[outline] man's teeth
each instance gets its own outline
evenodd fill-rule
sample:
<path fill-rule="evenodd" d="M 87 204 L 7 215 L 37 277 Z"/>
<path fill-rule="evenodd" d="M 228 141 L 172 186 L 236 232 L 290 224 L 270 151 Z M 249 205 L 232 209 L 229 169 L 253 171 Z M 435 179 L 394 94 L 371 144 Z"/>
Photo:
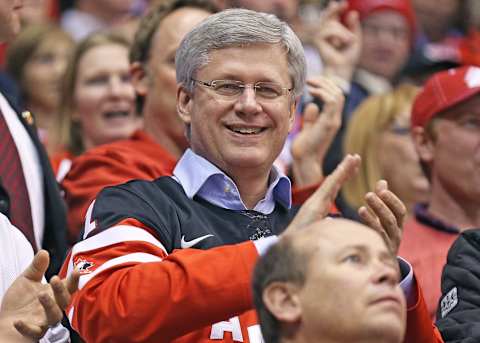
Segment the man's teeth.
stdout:
<path fill-rule="evenodd" d="M 262 129 L 260 128 L 232 128 L 233 131 L 237 133 L 244 134 L 256 134 L 260 133 Z"/>

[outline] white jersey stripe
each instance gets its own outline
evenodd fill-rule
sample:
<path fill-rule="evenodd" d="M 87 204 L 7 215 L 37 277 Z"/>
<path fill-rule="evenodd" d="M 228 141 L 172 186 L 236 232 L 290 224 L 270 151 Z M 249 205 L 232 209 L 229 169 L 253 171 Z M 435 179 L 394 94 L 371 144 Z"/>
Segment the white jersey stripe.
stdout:
<path fill-rule="evenodd" d="M 146 253 L 133 253 L 125 255 L 109 260 L 103 264 L 92 273 L 88 274 L 81 275 L 79 282 L 79 289 L 82 289 L 88 281 L 89 281 L 99 273 L 117 265 L 129 262 L 137 262 L 141 263 L 152 262 L 158 262 L 162 260 L 161 258 L 155 255 L 150 254 Z"/>
<path fill-rule="evenodd" d="M 167 251 L 158 239 L 144 229 L 128 225 L 120 225 L 116 226 L 113 226 L 106 230 L 99 233 L 76 244 L 75 245 L 72 250 L 72 258 L 79 253 L 104 247 L 124 242 L 133 241 L 144 241 L 156 246 L 164 251 L 164 253 L 168 255 Z"/>
<path fill-rule="evenodd" d="M 70 255 L 69 262 L 68 261 L 67 277 L 73 272 L 74 268 L 73 262 L 72 255 Z"/>
<path fill-rule="evenodd" d="M 169 255 L 164 247 L 155 237 L 145 230 L 134 226 L 122 225 L 114 226 L 100 233 L 74 245 L 71 252 L 71 256 L 68 264 L 67 275 L 68 276 L 73 272 L 74 268 L 73 259 L 76 254 L 87 251 L 123 242 L 134 241 L 144 241 L 154 245 L 163 250 L 166 255 Z"/>

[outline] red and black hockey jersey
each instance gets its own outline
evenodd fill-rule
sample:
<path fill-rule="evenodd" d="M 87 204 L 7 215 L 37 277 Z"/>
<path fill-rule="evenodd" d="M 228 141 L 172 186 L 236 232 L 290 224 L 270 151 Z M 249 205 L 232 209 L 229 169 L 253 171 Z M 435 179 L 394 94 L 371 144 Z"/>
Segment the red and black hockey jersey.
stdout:
<path fill-rule="evenodd" d="M 66 266 L 70 272 L 76 264 L 81 270 L 80 290 L 75 296 L 68 312 L 72 325 L 87 342 L 207 342 L 221 340 L 228 342 L 262 342 L 256 316 L 252 309 L 250 282 L 253 267 L 257 257 L 257 251 L 251 240 L 278 234 L 286 227 L 297 210 L 285 208 L 278 204 L 272 214 L 266 215 L 253 211 L 233 211 L 217 207 L 200 198 L 188 199 L 181 186 L 172 177 L 163 177 L 153 181 L 133 181 L 120 186 L 110 187 L 102 191 L 89 212 L 90 218 L 86 233 L 87 239 L 75 245 Z"/>

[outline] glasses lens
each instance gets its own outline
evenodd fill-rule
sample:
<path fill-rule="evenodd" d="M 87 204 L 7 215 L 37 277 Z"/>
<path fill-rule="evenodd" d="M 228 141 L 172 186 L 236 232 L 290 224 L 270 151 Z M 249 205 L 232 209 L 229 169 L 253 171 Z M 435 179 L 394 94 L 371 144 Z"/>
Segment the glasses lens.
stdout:
<path fill-rule="evenodd" d="M 239 82 L 238 82 L 231 80 L 216 80 L 211 83 L 211 85 L 214 91 L 221 95 L 228 96 L 235 96 L 241 94 L 242 91 L 244 87 L 244 85 Z"/>
<path fill-rule="evenodd" d="M 260 82 L 255 85 L 255 91 L 257 96 L 268 99 L 274 99 L 281 96 L 283 93 L 283 88 L 279 85 L 274 83 L 270 83 Z"/>

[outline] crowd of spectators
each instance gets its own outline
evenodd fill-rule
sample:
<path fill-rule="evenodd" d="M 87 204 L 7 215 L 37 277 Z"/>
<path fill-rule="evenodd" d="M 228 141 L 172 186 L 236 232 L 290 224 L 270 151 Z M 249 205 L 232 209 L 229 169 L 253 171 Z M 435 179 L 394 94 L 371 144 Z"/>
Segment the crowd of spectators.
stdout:
<path fill-rule="evenodd" d="M 476 237 L 480 221 L 480 2 L 459 0 L 6 0 L 0 2 L 0 217 L 0 245 L 7 257 L 0 264 L 0 342 L 87 342 L 295 342 L 474 342 L 480 338 L 480 283 L 473 260 L 480 260 L 480 246 Z M 18 302 L 18 294 L 29 295 Z"/>

